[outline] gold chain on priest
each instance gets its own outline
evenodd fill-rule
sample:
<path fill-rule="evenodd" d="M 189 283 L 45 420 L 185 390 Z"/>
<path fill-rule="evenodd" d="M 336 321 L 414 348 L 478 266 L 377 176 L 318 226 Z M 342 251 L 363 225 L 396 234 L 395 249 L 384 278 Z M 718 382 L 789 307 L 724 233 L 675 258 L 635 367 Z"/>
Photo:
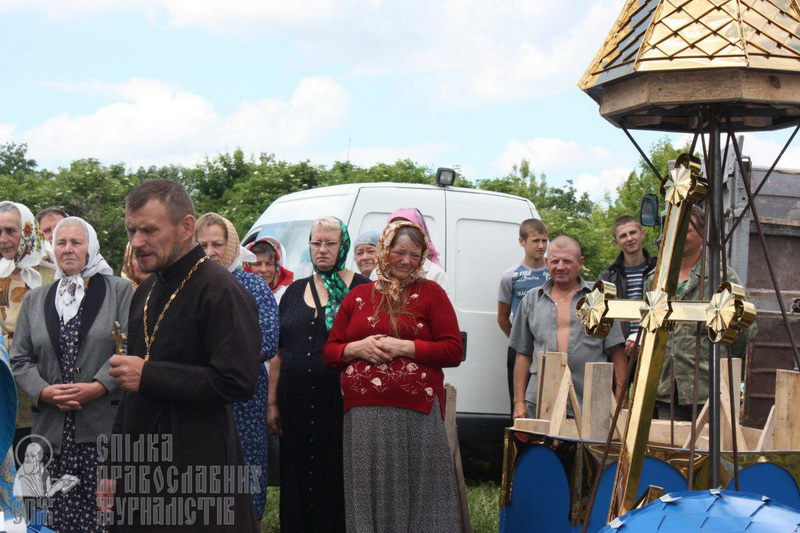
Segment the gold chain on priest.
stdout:
<path fill-rule="evenodd" d="M 155 325 L 152 335 L 148 335 L 147 317 L 149 300 L 153 290 L 154 286 L 149 290 L 145 303 L 143 316 L 144 334 L 146 346 L 146 352 L 145 361 L 148 361 L 150 357 L 150 350 L 153 343 L 161 321 L 173 300 L 191 277 L 200 264 L 207 259 L 207 256 L 198 260 L 169 299 L 159 316 Z"/>

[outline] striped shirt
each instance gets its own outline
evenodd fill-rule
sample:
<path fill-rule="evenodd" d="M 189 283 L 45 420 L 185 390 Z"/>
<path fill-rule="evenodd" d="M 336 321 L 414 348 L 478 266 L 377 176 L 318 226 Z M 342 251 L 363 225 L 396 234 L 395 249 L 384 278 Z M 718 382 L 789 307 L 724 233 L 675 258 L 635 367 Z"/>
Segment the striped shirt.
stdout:
<path fill-rule="evenodd" d="M 632 267 L 624 267 L 624 272 L 627 283 L 627 298 L 633 300 L 639 300 L 643 299 L 644 273 L 646 272 L 648 265 L 648 261 L 646 260 L 639 265 Z M 629 323 L 631 333 L 635 334 L 639 327 L 639 321 Z"/>

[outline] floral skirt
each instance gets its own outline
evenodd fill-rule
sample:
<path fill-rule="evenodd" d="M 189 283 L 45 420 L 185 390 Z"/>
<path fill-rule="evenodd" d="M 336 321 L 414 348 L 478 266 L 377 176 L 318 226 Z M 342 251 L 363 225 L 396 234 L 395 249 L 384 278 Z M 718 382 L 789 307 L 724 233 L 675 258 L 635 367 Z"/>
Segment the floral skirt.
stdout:
<path fill-rule="evenodd" d="M 453 459 L 450 452 L 437 397 L 431 412 L 427 414 L 407 409 L 385 406 L 365 406 L 353 407 L 344 414 L 344 475 L 346 516 L 348 533 L 388 532 L 457 533 L 461 531 L 458 498 Z"/>

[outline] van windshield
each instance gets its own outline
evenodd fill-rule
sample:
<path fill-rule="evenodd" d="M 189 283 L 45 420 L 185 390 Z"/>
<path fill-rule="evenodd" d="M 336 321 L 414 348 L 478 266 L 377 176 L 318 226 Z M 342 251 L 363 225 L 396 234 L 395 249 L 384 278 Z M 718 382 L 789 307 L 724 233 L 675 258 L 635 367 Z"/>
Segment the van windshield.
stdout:
<path fill-rule="evenodd" d="M 284 263 L 294 274 L 296 280 L 311 275 L 313 271 L 308 244 L 310 232 L 314 219 L 309 219 L 265 224 L 260 230 L 257 238 L 270 236 L 275 238 L 281 242 L 285 248 L 287 257 Z"/>

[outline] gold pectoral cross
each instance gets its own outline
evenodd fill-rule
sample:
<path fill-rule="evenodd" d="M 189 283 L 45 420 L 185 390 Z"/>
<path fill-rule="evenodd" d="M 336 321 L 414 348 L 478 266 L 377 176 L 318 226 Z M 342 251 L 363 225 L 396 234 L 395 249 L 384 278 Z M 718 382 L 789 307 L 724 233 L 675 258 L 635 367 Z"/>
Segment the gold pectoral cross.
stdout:
<path fill-rule="evenodd" d="M 609 512 L 610 521 L 632 510 L 636 504 L 642 469 L 669 332 L 676 322 L 705 322 L 711 341 L 731 343 L 739 333 L 753 322 L 756 313 L 754 305 L 746 301 L 744 288 L 731 283 L 722 283 L 710 302 L 674 300 L 686 234 L 690 221 L 692 205 L 703 199 L 707 191 L 707 185 L 700 169 L 700 159 L 683 153 L 677 160 L 674 169 L 662 183 L 661 190 L 667 204 L 666 218 L 652 286 L 644 295 L 644 300 L 616 300 L 615 285 L 600 281 L 596 283 L 593 291 L 578 301 L 576 313 L 583 323 L 587 334 L 602 338 L 607 335 L 615 319 L 626 321 L 640 321 L 643 332 L 631 406 L 622 443 Z"/>
<path fill-rule="evenodd" d="M 111 337 L 115 345 L 115 353 L 118 355 L 123 355 L 125 352 L 125 344 L 127 340 L 127 336 L 121 332 L 121 326 L 119 322 L 115 320 Z"/>

